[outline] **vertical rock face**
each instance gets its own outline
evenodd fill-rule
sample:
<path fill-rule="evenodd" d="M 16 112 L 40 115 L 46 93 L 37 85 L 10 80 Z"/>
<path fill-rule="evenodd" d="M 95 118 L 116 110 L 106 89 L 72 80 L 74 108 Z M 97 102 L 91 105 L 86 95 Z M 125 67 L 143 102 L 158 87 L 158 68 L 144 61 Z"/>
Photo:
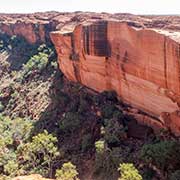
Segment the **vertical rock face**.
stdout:
<path fill-rule="evenodd" d="M 115 90 L 119 96 L 125 101 L 138 108 L 158 118 L 166 127 L 171 129 L 176 135 L 180 135 L 180 120 L 178 110 L 179 110 L 180 96 L 180 47 L 179 43 L 171 38 L 173 36 L 167 32 L 163 31 L 159 33 L 157 30 L 143 29 L 138 30 L 131 27 L 124 23 L 105 21 L 100 21 L 90 25 L 84 26 L 80 25 L 76 26 L 74 30 L 67 32 L 51 32 L 51 38 L 55 45 L 58 54 L 60 67 L 67 78 L 73 81 L 81 83 L 88 87 L 100 92 L 106 90 Z"/>
<path fill-rule="evenodd" d="M 38 42 L 42 43 L 46 41 L 48 39 L 49 41 L 49 32 L 53 30 L 55 30 L 55 24 L 47 22 L 48 23 L 26 22 L 21 22 L 16 21 L 18 22 L 6 23 L 0 23 L 0 31 L 7 34 L 11 36 L 16 35 L 18 35 L 24 37 L 30 44 L 34 44 Z"/>
<path fill-rule="evenodd" d="M 108 47 L 107 30 L 107 22 L 103 22 L 103 21 L 97 24 L 93 24 L 95 25 L 83 27 L 83 41 L 84 45 L 83 45 L 85 53 L 85 54 L 89 55 L 100 56 L 108 56 L 108 51 L 109 53 Z"/>

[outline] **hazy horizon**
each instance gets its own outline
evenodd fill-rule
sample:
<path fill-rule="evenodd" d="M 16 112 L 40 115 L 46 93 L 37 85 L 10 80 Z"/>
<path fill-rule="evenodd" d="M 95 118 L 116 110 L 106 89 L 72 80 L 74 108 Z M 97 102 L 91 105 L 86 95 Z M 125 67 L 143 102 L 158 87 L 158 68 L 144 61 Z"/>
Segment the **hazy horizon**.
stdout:
<path fill-rule="evenodd" d="M 62 1 L 56 0 L 46 1 L 44 2 L 36 0 L 22 1 L 24 0 L 8 0 L 4 1 L 0 0 L 1 4 L 0 9 L 0 13 L 26 13 L 43 12 L 47 11 L 70 12 L 80 11 L 97 12 L 120 13 L 142 14 L 141 15 L 149 14 L 147 15 L 179 15 L 180 13 L 180 5 L 179 7 L 180 1 L 178 0 L 153 0 L 149 1 L 145 0 L 100 0 L 85 0 L 60 0 Z"/>

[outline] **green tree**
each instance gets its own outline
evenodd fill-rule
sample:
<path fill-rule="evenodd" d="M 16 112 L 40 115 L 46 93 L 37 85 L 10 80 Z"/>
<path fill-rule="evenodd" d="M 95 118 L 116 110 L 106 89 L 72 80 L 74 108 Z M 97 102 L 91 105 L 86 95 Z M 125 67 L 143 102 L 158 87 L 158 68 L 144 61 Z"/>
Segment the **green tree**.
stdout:
<path fill-rule="evenodd" d="M 95 179 L 99 178 L 104 180 L 115 179 L 118 175 L 117 169 L 119 165 L 119 163 L 123 162 L 122 159 L 123 161 L 122 153 L 122 149 L 120 148 L 111 148 L 113 149 L 108 148 L 106 142 L 102 140 L 100 140 L 95 143 L 96 151 L 95 161 L 94 172 Z"/>
<path fill-rule="evenodd" d="M 10 119 L 9 117 L 0 115 L 0 168 L 0 174 L 5 174 L 12 177 L 16 175 L 19 169 L 19 165 L 17 153 L 17 148 L 27 141 L 29 139 L 31 131 L 33 126 L 33 122 L 32 121 L 20 118 Z"/>
<path fill-rule="evenodd" d="M 48 54 L 41 52 L 39 52 L 39 53 L 31 57 L 27 63 L 23 65 L 23 69 L 22 73 L 24 78 L 28 77 L 32 72 L 33 71 L 38 70 L 36 71 L 42 72 L 47 65 L 48 63 L 48 56 L 49 58 Z"/>
<path fill-rule="evenodd" d="M 56 145 L 58 139 L 51 134 L 50 134 L 45 130 L 44 132 L 37 135 L 32 138 L 32 142 L 27 143 L 20 147 L 18 151 L 19 155 L 22 155 L 23 159 L 24 157 L 23 169 L 27 171 L 30 171 L 30 173 L 39 173 L 45 176 L 49 176 L 52 177 L 53 163 L 54 163 L 56 159 L 60 154 Z"/>
<path fill-rule="evenodd" d="M 142 176 L 140 175 L 138 171 L 134 166 L 133 164 L 129 163 L 124 163 L 120 164 L 120 166 L 118 170 L 120 171 L 120 178 L 117 180 L 142 180 Z"/>
<path fill-rule="evenodd" d="M 72 112 L 67 112 L 64 117 L 63 117 L 59 123 L 59 126 L 60 130 L 64 132 L 65 133 L 72 133 L 79 128 L 80 128 L 81 122 L 81 117 L 78 113 Z"/>
<path fill-rule="evenodd" d="M 79 180 L 78 175 L 78 173 L 76 169 L 76 168 L 77 167 L 70 162 L 66 163 L 63 164 L 61 169 L 56 170 L 56 179 L 59 180 Z"/>
<path fill-rule="evenodd" d="M 146 144 L 143 146 L 140 154 L 141 158 L 144 162 L 148 164 L 150 163 L 154 165 L 163 171 L 165 171 L 171 168 L 178 168 L 180 164 L 180 146 L 179 142 L 175 141 L 170 141 L 162 141 L 152 144 Z"/>
<path fill-rule="evenodd" d="M 122 125 L 115 119 L 107 119 L 105 122 L 105 132 L 104 137 L 107 143 L 111 145 L 115 145 L 120 143 L 122 139 L 122 137 L 124 137 L 126 133 L 125 130 L 126 130 L 123 125 Z"/>
<path fill-rule="evenodd" d="M 171 180 L 180 180 L 180 170 L 176 170 L 175 172 L 171 174 L 170 179 Z"/>

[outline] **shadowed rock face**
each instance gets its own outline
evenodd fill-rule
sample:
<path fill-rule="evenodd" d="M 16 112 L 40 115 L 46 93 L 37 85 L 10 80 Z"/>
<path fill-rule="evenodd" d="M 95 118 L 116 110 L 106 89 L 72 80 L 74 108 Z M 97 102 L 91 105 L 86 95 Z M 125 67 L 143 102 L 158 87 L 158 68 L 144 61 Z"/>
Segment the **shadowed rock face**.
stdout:
<path fill-rule="evenodd" d="M 106 90 L 115 90 L 119 96 L 125 101 L 138 108 L 159 119 L 165 127 L 170 128 L 176 135 L 180 135 L 180 118 L 178 113 L 180 100 L 180 46 L 178 42 L 179 34 L 175 36 L 167 31 L 159 31 L 151 29 L 137 29 L 130 27 L 127 23 L 123 23 L 110 21 L 99 21 L 89 25 L 77 25 L 74 30 L 67 32 L 51 32 L 51 38 L 56 48 L 59 57 L 58 61 L 61 69 L 68 79 L 77 82 L 77 81 L 88 87 L 100 92 Z"/>
<path fill-rule="evenodd" d="M 87 26 L 83 27 L 83 46 L 85 53 L 85 54 L 89 55 L 100 56 L 104 57 L 109 55 L 108 53 L 110 52 L 108 48 L 107 30 L 107 22 L 102 21 L 102 22 L 97 23 L 90 26 Z"/>

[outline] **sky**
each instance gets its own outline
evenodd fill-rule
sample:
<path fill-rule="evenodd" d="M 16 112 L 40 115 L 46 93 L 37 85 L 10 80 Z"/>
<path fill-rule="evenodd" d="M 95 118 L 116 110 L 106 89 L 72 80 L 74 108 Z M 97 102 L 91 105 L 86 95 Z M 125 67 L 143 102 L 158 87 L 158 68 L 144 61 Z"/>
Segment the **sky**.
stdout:
<path fill-rule="evenodd" d="M 180 0 L 0 0 L 0 12 L 3 13 L 27 13 L 34 12 L 55 11 L 66 12 L 81 11 L 104 12 L 117 13 L 121 13 L 144 14 L 180 14 Z"/>

